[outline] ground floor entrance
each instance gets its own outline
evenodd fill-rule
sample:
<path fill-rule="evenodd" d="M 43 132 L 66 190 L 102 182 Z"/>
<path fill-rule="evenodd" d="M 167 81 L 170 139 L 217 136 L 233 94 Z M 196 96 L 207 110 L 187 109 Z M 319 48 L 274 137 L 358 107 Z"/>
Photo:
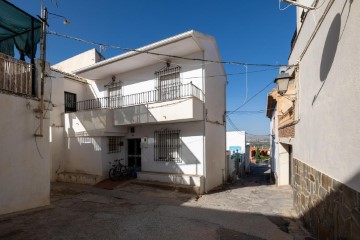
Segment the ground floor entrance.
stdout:
<path fill-rule="evenodd" d="M 137 139 L 128 139 L 128 166 L 133 166 L 137 168 L 141 168 L 141 139 L 139 138 L 135 138 Z"/>

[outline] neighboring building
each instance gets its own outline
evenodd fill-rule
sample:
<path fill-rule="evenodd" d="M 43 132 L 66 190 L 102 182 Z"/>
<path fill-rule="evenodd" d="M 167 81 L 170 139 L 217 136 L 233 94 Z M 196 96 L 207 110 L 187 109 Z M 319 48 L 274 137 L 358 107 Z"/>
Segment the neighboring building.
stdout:
<path fill-rule="evenodd" d="M 292 167 L 293 163 L 292 154 L 292 150 L 295 139 L 295 126 L 298 121 L 295 118 L 295 108 L 296 102 L 294 77 L 289 82 L 288 89 L 285 96 L 278 94 L 276 89 L 274 89 L 268 94 L 267 103 L 267 117 L 270 118 L 271 139 L 270 143 L 271 153 L 271 167 L 273 176 L 275 179 L 275 183 L 279 186 L 292 184 Z"/>
<path fill-rule="evenodd" d="M 295 127 L 295 133 L 293 128 L 286 129 L 281 128 L 281 117 L 287 114 L 280 106 L 281 100 L 277 97 L 271 97 L 270 101 L 276 100 L 277 106 L 274 112 L 267 115 L 273 119 L 274 126 L 275 146 L 278 137 L 278 163 L 285 162 L 288 156 L 293 160 L 289 164 L 290 181 L 294 190 L 294 204 L 308 228 L 318 239 L 358 239 L 360 235 L 360 204 L 359 200 L 360 192 L 360 162 L 356 158 L 358 134 L 360 126 L 359 120 L 360 64 L 359 60 L 360 40 L 359 24 L 360 20 L 360 1 L 338 1 L 331 0 L 327 1 L 307 1 L 307 4 L 315 3 L 315 9 L 306 11 L 297 7 L 297 30 L 292 41 L 292 48 L 288 63 L 297 65 L 287 70 L 295 83 L 296 95 L 288 95 L 287 91 L 282 98 L 288 97 L 292 98 L 296 97 L 290 114 L 294 115 L 291 120 Z M 276 121 L 278 125 L 276 130 Z"/>
<path fill-rule="evenodd" d="M 232 181 L 236 180 L 236 176 L 234 176 L 233 172 L 237 172 L 237 176 L 238 175 L 242 176 L 245 171 L 245 170 L 250 168 L 249 163 L 249 161 L 245 161 L 245 155 L 246 147 L 245 149 L 246 137 L 246 132 L 244 131 L 228 131 L 230 132 L 226 132 L 226 149 L 228 153 L 229 158 L 228 159 L 227 169 L 226 174 L 231 181 Z M 238 163 L 234 163 L 231 161 L 235 158 L 233 156 L 234 152 L 236 154 L 240 154 L 241 156 L 241 161 Z"/>
<path fill-rule="evenodd" d="M 239 153 L 244 154 L 245 152 L 246 135 L 245 131 L 229 131 L 231 132 L 226 132 L 226 150 L 231 152 L 232 155 L 233 151 L 238 150 Z"/>
<path fill-rule="evenodd" d="M 89 51 L 55 65 L 58 69 L 52 71 L 57 81 L 53 81 L 53 102 L 56 106 L 51 116 L 53 160 L 52 175 L 54 179 L 87 183 L 95 183 L 107 177 L 111 162 L 116 159 L 124 159 L 126 164 L 136 166 L 139 171 L 137 175 L 138 179 L 183 184 L 193 186 L 200 194 L 222 184 L 225 179 L 225 95 L 226 79 L 223 64 L 206 64 L 200 61 L 175 58 L 170 56 L 179 56 L 190 59 L 206 59 L 221 61 L 214 38 L 195 31 L 190 31 L 184 33 L 109 59 L 103 60 L 96 51 Z M 167 57 L 150 55 L 147 51 L 169 55 Z M 62 154 L 60 159 L 58 154 L 60 150 Z M 80 65 L 77 62 L 90 64 Z M 206 77 L 215 75 L 220 77 Z"/>
<path fill-rule="evenodd" d="M 5 0 L 0 2 L 0 101 L 1 116 L 0 121 L 0 214 L 4 214 L 42 206 L 49 204 L 50 186 L 50 156 L 48 135 L 49 123 L 48 119 L 49 111 L 44 112 L 43 136 L 39 136 L 40 130 L 40 116 L 41 112 L 39 104 L 40 68 L 40 61 L 35 59 L 35 53 L 40 37 L 41 22 Z M 45 94 L 46 106 L 49 106 L 50 81 L 46 81 L 45 86 Z M 15 45 L 22 60 L 14 58 Z"/>

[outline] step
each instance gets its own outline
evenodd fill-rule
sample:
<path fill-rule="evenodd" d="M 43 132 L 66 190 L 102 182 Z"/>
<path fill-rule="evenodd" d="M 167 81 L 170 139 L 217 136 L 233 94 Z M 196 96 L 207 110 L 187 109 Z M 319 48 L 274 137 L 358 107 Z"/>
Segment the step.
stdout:
<path fill-rule="evenodd" d="M 173 173 L 168 173 L 150 172 L 142 171 L 137 173 L 137 178 L 140 180 L 156 181 L 161 182 L 177 184 L 183 185 L 196 186 L 201 186 L 201 180 L 202 176 L 198 175 L 185 174 Z"/>
<path fill-rule="evenodd" d="M 93 185 L 103 180 L 104 178 L 104 177 L 97 175 L 90 174 L 84 173 L 77 173 L 67 172 L 63 172 L 58 174 L 57 181 L 60 182 L 78 183 L 81 184 Z"/>
<path fill-rule="evenodd" d="M 200 191 L 200 186 L 192 186 L 188 185 L 176 184 L 172 183 L 155 181 L 143 180 L 136 179 L 131 181 L 131 184 L 143 185 L 153 187 L 162 189 L 167 190 L 174 190 L 179 192 L 188 193 L 199 195 L 201 194 Z"/>
<path fill-rule="evenodd" d="M 184 174 L 178 173 L 171 173 L 151 172 L 142 171 L 137 173 L 137 180 L 142 181 L 150 182 L 151 184 L 155 184 L 159 183 L 161 185 L 166 186 L 170 186 L 174 187 L 180 191 L 185 190 L 183 191 L 199 194 L 203 194 L 203 177 L 199 175 Z"/>

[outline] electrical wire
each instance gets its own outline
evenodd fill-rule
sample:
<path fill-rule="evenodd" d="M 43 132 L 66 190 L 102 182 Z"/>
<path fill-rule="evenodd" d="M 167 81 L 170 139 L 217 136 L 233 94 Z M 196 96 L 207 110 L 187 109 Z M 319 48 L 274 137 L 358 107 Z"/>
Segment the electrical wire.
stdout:
<path fill-rule="evenodd" d="M 117 49 L 124 51 L 149 54 L 158 56 L 162 56 L 186 60 L 214 63 L 233 65 L 238 65 L 245 66 L 243 65 L 253 66 L 260 67 L 258 66 L 269 67 L 292 67 L 296 65 L 280 64 L 271 64 L 253 63 L 249 63 L 234 61 L 221 61 L 206 59 L 195 58 L 191 58 L 173 55 L 158 53 L 145 50 L 134 49 L 112 45 L 105 44 L 97 42 L 86 40 L 79 38 L 66 35 L 51 31 L 47 31 L 47 34 L 51 34 L 52 35 L 69 39 L 93 45 L 100 46 L 104 46 L 108 48 L 112 48 Z"/>
<path fill-rule="evenodd" d="M 273 82 L 272 80 L 271 82 L 269 82 L 266 86 L 256 93 L 250 98 L 245 102 L 238 107 L 234 110 L 227 113 L 227 115 L 231 115 L 232 114 L 244 106 L 257 96 L 262 92 L 269 86 L 274 83 Z"/>

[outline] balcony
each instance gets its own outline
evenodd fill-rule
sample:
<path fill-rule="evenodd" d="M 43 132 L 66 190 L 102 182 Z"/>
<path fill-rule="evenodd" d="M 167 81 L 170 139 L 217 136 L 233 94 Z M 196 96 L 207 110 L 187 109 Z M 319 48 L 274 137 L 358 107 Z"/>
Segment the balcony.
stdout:
<path fill-rule="evenodd" d="M 0 53 L 0 91 L 8 93 L 15 94 L 23 96 L 32 96 L 32 68 L 31 64 L 27 63 L 24 61 L 18 60 L 10 56 Z"/>
<path fill-rule="evenodd" d="M 194 121 L 203 119 L 203 111 L 202 107 L 203 95 L 202 91 L 197 87 L 191 83 L 187 84 L 160 89 L 134 94 L 122 96 L 108 97 L 100 98 L 77 102 L 76 107 L 76 111 L 110 109 L 113 111 L 113 123 L 115 126 L 162 122 L 185 121 Z"/>

